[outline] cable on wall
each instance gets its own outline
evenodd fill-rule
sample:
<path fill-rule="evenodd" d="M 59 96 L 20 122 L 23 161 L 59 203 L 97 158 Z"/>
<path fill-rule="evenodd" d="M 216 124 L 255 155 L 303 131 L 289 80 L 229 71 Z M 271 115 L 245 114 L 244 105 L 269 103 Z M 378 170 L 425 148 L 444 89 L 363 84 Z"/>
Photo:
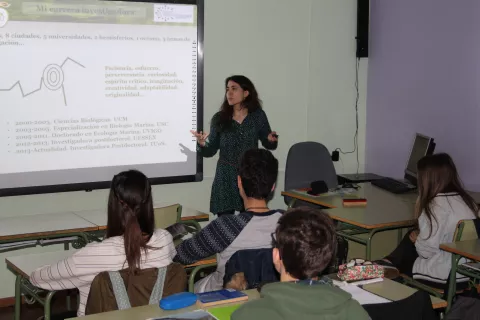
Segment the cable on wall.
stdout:
<path fill-rule="evenodd" d="M 355 105 L 355 123 L 356 127 L 355 129 L 354 140 L 353 138 L 354 143 L 353 150 L 351 151 L 344 151 L 340 148 L 335 149 L 335 151 L 337 151 L 345 155 L 345 154 L 349 154 L 356 153 L 357 168 L 356 172 L 358 175 L 360 166 L 359 161 L 358 139 L 359 125 L 359 114 L 358 110 L 359 94 L 359 70 L 360 58 L 356 58 L 355 77 L 355 88 L 356 92 Z"/>

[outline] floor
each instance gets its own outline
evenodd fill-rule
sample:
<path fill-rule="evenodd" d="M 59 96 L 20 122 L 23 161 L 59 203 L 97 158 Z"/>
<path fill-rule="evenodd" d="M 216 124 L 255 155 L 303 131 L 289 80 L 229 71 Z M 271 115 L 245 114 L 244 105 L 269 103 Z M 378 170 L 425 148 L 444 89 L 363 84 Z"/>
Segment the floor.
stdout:
<path fill-rule="evenodd" d="M 21 320 L 35 320 L 43 316 L 43 306 L 38 303 L 33 304 L 35 305 L 24 304 L 22 305 L 21 314 Z M 56 294 L 53 302 L 52 315 L 62 313 L 66 311 L 66 301 L 65 294 L 62 294 L 62 291 Z M 14 320 L 14 306 L 9 307 L 0 308 L 0 320 Z M 78 295 L 74 295 L 71 299 L 71 303 L 74 308 L 77 304 L 76 299 Z"/>

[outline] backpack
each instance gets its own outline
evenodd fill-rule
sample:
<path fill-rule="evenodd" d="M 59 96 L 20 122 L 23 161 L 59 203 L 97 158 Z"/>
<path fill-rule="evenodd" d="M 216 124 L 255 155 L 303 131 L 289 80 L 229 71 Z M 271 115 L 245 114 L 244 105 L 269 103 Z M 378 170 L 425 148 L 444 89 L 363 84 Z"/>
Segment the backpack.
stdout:
<path fill-rule="evenodd" d="M 480 319 L 480 296 L 478 292 L 475 287 L 473 289 L 467 290 L 461 294 L 456 297 L 448 314 L 447 313 L 445 319 L 450 320 L 476 320 Z"/>
<path fill-rule="evenodd" d="M 325 274 L 337 273 L 340 265 L 347 263 L 348 252 L 349 250 L 349 245 L 348 240 L 342 237 L 337 235 L 336 237 L 337 239 L 337 246 L 336 251 L 331 264 L 326 270 Z"/>

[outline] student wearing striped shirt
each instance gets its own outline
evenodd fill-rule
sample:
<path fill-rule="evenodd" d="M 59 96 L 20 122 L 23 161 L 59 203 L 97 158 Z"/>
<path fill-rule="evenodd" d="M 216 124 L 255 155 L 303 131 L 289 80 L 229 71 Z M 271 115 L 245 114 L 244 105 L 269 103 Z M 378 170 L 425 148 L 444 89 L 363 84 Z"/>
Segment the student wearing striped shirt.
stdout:
<path fill-rule="evenodd" d="M 186 265 L 217 254 L 217 270 L 195 284 L 195 292 L 199 293 L 222 289 L 226 263 L 236 251 L 247 249 L 271 248 L 271 240 L 270 235 L 275 229 L 278 220 L 282 214 L 282 210 L 270 210 L 267 205 L 267 198 L 274 189 L 278 173 L 278 161 L 269 150 L 261 149 L 250 149 L 243 154 L 238 171 L 237 183 L 244 203 L 245 211 L 237 215 L 222 215 L 213 221 L 193 237 L 182 242 L 177 248 L 177 255 L 173 260 Z"/>
<path fill-rule="evenodd" d="M 76 315 L 83 316 L 92 281 L 102 271 L 117 271 L 129 268 L 129 272 L 134 272 L 138 269 L 159 268 L 170 265 L 176 253 L 170 233 L 161 229 L 155 229 L 154 214 L 150 183 L 145 175 L 139 171 L 131 170 L 115 175 L 112 182 L 108 202 L 108 218 L 106 239 L 99 243 L 91 243 L 74 253 L 73 256 L 52 265 L 40 267 L 31 274 L 30 280 L 33 285 L 48 290 L 61 290 L 78 288 L 80 293 L 80 304 Z"/>

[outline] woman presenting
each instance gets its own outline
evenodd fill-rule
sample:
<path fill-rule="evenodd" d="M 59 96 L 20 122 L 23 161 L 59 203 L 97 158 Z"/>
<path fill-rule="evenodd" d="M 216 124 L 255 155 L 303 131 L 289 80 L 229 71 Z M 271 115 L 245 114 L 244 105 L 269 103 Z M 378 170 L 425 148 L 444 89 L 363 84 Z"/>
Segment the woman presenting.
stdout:
<path fill-rule="evenodd" d="M 276 149 L 278 142 L 278 137 L 275 131 L 271 131 L 267 117 L 261 106 L 261 101 L 253 84 L 247 77 L 240 75 L 235 75 L 225 79 L 226 92 L 224 101 L 219 111 L 212 117 L 210 133 L 191 131 L 197 140 L 197 151 L 205 157 L 213 157 L 220 149 L 220 154 L 212 187 L 210 203 L 210 211 L 219 216 L 223 214 L 234 214 L 234 211 L 243 211 L 243 203 L 239 194 L 237 182 L 237 169 L 240 156 L 247 150 L 258 147 L 259 139 L 265 148 L 272 150 Z"/>

